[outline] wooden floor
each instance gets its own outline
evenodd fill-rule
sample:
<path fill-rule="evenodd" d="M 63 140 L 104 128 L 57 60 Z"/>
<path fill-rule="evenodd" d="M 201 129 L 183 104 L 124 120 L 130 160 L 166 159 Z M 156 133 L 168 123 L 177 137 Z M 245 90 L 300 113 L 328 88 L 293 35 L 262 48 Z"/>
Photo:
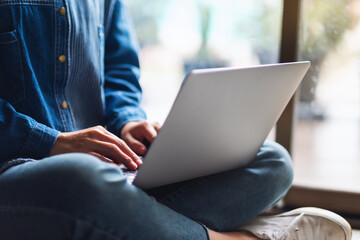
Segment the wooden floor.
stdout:
<path fill-rule="evenodd" d="M 360 240 L 360 230 L 353 230 L 353 235 L 352 240 Z"/>
<path fill-rule="evenodd" d="M 295 139 L 295 144 L 293 157 L 294 161 L 295 177 L 294 183 L 304 186 L 307 186 L 360 193 L 360 119 L 347 119 L 335 118 L 321 121 L 300 121 L 297 125 Z"/>
<path fill-rule="evenodd" d="M 325 208 L 336 212 L 341 215 L 342 214 L 350 216 L 356 220 L 352 222 L 352 227 L 360 228 L 360 160 L 360 120 L 359 116 L 348 114 L 330 114 L 324 120 L 300 121 L 296 126 L 293 158 L 295 175 L 294 184 L 287 197 L 287 203 L 293 207 L 306 206 L 315 206 Z M 360 233 L 356 231 L 354 239 L 360 240 Z"/>

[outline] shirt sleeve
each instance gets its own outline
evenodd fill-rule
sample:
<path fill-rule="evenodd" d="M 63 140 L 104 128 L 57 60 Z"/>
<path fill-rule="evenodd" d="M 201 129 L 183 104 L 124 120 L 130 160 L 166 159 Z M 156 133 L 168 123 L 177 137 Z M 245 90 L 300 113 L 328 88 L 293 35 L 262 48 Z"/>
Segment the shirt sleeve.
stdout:
<path fill-rule="evenodd" d="M 121 127 L 126 123 L 130 121 L 142 121 L 146 119 L 145 113 L 140 106 L 142 95 L 142 91 L 139 82 L 140 75 L 138 54 L 137 51 L 138 47 L 136 39 L 134 35 L 132 25 L 125 8 L 120 0 L 115 0 L 112 10 L 110 19 L 106 27 L 107 28 L 105 42 L 105 81 L 104 85 L 105 101 L 105 113 L 107 121 L 107 127 L 110 132 L 119 135 Z"/>
<path fill-rule="evenodd" d="M 12 159 L 19 158 L 27 158 L 40 159 L 48 156 L 50 151 L 58 136 L 59 132 L 42 124 L 37 122 L 32 118 L 18 112 L 6 101 L 0 98 L 0 164 Z"/>

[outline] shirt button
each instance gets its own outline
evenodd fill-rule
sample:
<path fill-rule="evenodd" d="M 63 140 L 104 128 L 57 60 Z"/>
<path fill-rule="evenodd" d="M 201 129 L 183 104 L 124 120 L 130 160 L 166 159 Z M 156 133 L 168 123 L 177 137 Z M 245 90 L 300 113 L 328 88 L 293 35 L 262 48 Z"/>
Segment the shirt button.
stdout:
<path fill-rule="evenodd" d="M 59 62 L 61 63 L 65 63 L 66 61 L 66 56 L 64 55 L 62 55 L 58 57 Z"/>
<path fill-rule="evenodd" d="M 66 101 L 63 101 L 61 104 L 62 109 L 67 109 L 68 107 L 68 105 Z"/>
<path fill-rule="evenodd" d="M 61 7 L 59 10 L 60 15 L 65 15 L 66 13 L 66 11 L 65 7 Z"/>

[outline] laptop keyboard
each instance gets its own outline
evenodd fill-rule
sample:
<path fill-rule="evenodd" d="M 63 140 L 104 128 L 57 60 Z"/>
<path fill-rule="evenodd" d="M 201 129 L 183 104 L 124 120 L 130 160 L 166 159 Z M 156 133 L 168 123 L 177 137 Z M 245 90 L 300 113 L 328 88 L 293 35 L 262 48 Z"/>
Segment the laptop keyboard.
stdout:
<path fill-rule="evenodd" d="M 122 171 L 124 176 L 127 178 L 127 182 L 130 184 L 132 184 L 135 179 L 136 176 L 138 172 L 138 170 L 130 170 L 122 164 L 121 163 L 120 167 Z M 141 160 L 143 160 L 143 157 L 140 157 Z"/>

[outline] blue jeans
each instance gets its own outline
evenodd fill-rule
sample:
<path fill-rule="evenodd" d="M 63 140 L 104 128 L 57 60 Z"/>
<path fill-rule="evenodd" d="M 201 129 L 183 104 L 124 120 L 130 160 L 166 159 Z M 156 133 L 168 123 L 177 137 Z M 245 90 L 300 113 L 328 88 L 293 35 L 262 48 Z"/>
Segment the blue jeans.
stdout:
<path fill-rule="evenodd" d="M 89 155 L 77 153 L 60 155 L 17 165 L 0 174 L 0 239 L 13 240 L 57 240 L 61 239 L 112 240 L 128 239 L 133 240 L 159 240 L 163 239 L 180 240 L 196 240 L 209 239 L 205 226 L 216 231 L 228 231 L 243 224 L 274 204 L 285 195 L 292 182 L 293 174 L 290 156 L 281 146 L 272 142 L 265 142 L 255 159 L 248 166 L 217 174 L 145 191 L 127 183 L 120 169 Z"/>

